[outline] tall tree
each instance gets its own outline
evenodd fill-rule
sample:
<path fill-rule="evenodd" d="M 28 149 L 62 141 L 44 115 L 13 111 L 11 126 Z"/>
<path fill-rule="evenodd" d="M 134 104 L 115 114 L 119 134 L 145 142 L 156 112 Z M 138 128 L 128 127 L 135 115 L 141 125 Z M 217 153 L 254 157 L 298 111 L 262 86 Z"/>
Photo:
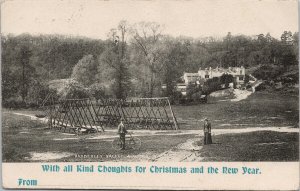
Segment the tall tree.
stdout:
<path fill-rule="evenodd" d="M 295 54 L 298 61 L 299 61 L 299 32 L 295 32 L 293 35 L 293 46 L 294 54 Z"/>
<path fill-rule="evenodd" d="M 21 77 L 20 75 L 21 93 L 22 100 L 24 103 L 28 92 L 28 88 L 30 83 L 30 78 L 34 72 L 34 68 L 31 66 L 30 65 L 30 58 L 32 54 L 32 53 L 30 50 L 28 45 L 21 45 L 20 49 L 19 50 L 19 55 L 18 55 L 20 66 L 21 64 Z"/>
<path fill-rule="evenodd" d="M 161 66 L 159 60 L 162 56 L 162 52 L 159 41 L 162 35 L 161 35 L 163 27 L 159 24 L 154 22 L 141 22 L 133 25 L 131 32 L 133 38 L 133 42 L 137 48 L 138 47 L 139 47 L 140 53 L 143 55 L 150 70 L 150 76 L 149 91 L 148 95 L 149 97 L 153 97 L 155 82 L 156 74 L 161 70 Z"/>
<path fill-rule="evenodd" d="M 117 29 L 112 29 L 109 34 L 111 39 L 109 48 L 106 51 L 102 56 L 101 60 L 114 69 L 113 75 L 114 81 L 113 85 L 112 85 L 116 98 L 121 99 L 126 99 L 127 96 L 130 89 L 130 77 L 128 69 L 129 61 L 128 62 L 129 59 L 126 53 L 127 43 L 127 35 L 129 26 L 128 25 L 127 21 L 121 21 L 118 26 Z"/>
<path fill-rule="evenodd" d="M 189 42 L 183 42 L 183 43 L 176 41 L 173 41 L 169 42 L 163 42 L 168 45 L 165 48 L 166 53 L 164 61 L 163 70 L 163 80 L 166 85 L 166 92 L 167 96 L 173 95 L 175 86 L 178 80 L 186 69 L 187 63 L 187 57 L 189 53 Z"/>
<path fill-rule="evenodd" d="M 93 55 L 86 55 L 80 60 L 78 62 L 74 67 L 73 69 L 72 76 L 70 76 L 79 82 L 83 85 L 87 87 L 94 83 L 95 83 L 96 78 L 95 77 L 97 74 L 97 67 L 98 63 L 95 60 Z"/>
<path fill-rule="evenodd" d="M 284 31 L 282 35 L 281 36 L 281 41 L 285 44 L 291 44 L 293 40 L 292 37 L 293 36 L 291 31 Z"/>

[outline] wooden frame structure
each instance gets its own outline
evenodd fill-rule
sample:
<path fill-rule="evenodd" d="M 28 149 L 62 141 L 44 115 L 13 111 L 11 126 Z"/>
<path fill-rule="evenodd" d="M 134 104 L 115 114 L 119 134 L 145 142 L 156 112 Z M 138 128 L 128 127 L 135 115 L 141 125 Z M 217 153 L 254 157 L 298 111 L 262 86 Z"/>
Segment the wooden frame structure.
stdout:
<path fill-rule="evenodd" d="M 127 101 L 123 100 L 113 99 L 98 100 L 96 105 L 98 109 L 97 114 L 100 120 L 99 122 L 101 126 L 110 127 L 116 127 L 122 117 L 127 125 L 128 129 L 151 129 L 162 130 L 173 129 L 178 130 L 178 124 L 168 98 L 140 98 L 136 100 Z"/>
<path fill-rule="evenodd" d="M 78 133 L 83 132 L 97 132 L 100 130 L 104 131 L 103 127 L 99 126 L 97 121 L 99 120 L 96 114 L 96 110 L 93 103 L 90 99 L 68 99 L 60 101 L 56 104 L 51 105 L 48 110 L 49 116 L 49 124 L 50 128 L 54 128 L 63 129 L 64 132 L 68 129 L 70 133 L 71 130 L 78 134 Z"/>
<path fill-rule="evenodd" d="M 103 99 L 94 101 L 88 98 L 86 99 L 70 99 L 62 100 L 56 103 L 49 97 L 49 101 L 53 103 L 47 105 L 47 113 L 49 120 L 49 127 L 65 131 L 67 130 L 72 131 L 77 134 L 81 132 L 95 132 L 104 131 L 104 128 L 116 128 L 122 118 L 123 119 L 128 129 L 147 129 L 166 130 L 171 129 L 178 130 L 178 124 L 169 101 L 168 98 L 141 98 L 129 101 L 116 99 Z"/>

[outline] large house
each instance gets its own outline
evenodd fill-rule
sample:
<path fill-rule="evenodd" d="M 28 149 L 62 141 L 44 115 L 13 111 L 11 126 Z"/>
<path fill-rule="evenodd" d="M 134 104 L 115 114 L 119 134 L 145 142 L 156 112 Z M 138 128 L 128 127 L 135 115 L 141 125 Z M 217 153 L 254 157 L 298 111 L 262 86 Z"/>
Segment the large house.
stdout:
<path fill-rule="evenodd" d="M 177 83 L 176 87 L 177 91 L 181 91 L 182 95 L 186 95 L 187 87 L 188 85 L 192 83 L 196 84 L 201 85 L 207 80 L 216 77 L 220 77 L 224 74 L 228 74 L 232 75 L 237 86 L 238 87 L 240 87 L 243 83 L 244 85 L 245 73 L 245 69 L 242 65 L 241 67 L 228 67 L 227 69 L 223 68 L 217 67 L 213 69 L 211 67 L 203 69 L 200 68 L 197 73 L 188 73 L 184 72 L 182 79 L 183 83 Z M 163 84 L 162 89 L 166 88 L 165 84 L 164 86 Z"/>
<path fill-rule="evenodd" d="M 214 69 L 210 68 L 206 68 L 203 70 L 200 68 L 197 73 L 184 73 L 183 77 L 185 84 L 194 83 L 200 83 L 200 81 L 205 81 L 214 77 L 220 77 L 224 74 L 229 74 L 233 76 L 234 77 L 234 81 L 238 84 L 242 84 L 244 83 L 245 73 L 245 69 L 242 65 L 241 67 L 230 67 L 226 69 L 217 67 Z"/>

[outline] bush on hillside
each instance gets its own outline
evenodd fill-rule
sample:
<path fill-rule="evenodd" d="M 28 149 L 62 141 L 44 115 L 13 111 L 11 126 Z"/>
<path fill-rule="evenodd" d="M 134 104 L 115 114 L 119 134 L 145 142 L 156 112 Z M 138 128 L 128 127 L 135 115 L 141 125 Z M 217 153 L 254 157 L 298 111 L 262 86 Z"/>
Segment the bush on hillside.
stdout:
<path fill-rule="evenodd" d="M 90 95 L 88 89 L 86 88 L 81 84 L 74 80 L 67 84 L 63 91 L 62 91 L 58 93 L 59 97 L 59 99 L 81 99 L 90 97 Z"/>
<path fill-rule="evenodd" d="M 215 78 L 209 79 L 204 83 L 203 88 L 203 93 L 207 95 L 208 95 L 213 92 L 219 90 L 223 88 L 221 86 L 222 84 L 219 79 L 218 77 L 213 77 Z"/>
<path fill-rule="evenodd" d="M 33 81 L 28 89 L 28 93 L 24 101 L 20 98 L 22 97 L 12 97 L 8 99 L 6 99 L 2 101 L 3 107 L 8 108 L 36 108 L 40 107 L 42 103 L 47 96 L 50 93 L 54 95 L 54 99 L 55 99 L 56 95 L 55 91 L 49 88 L 48 85 L 42 82 L 37 81 Z"/>
<path fill-rule="evenodd" d="M 266 80 L 275 80 L 278 76 L 283 74 L 285 71 L 285 70 L 282 66 L 270 65 L 264 65 L 254 71 L 253 76 L 254 76 L 259 79 Z"/>
<path fill-rule="evenodd" d="M 12 98 L 4 99 L 2 101 L 2 106 L 5 108 L 13 108 L 17 109 L 20 108 L 24 108 L 26 107 L 26 103 L 22 101 L 23 100 L 19 97 L 20 98 L 16 97 L 10 97 Z"/>
<path fill-rule="evenodd" d="M 89 94 L 97 100 L 102 99 L 107 97 L 106 93 L 105 92 L 105 88 L 102 84 L 98 83 L 96 83 L 92 84 L 89 88 Z"/>
<path fill-rule="evenodd" d="M 219 78 L 220 84 L 225 84 L 225 88 L 228 88 L 230 83 L 233 83 L 234 81 L 234 79 L 232 75 L 228 74 L 224 74 Z"/>
<path fill-rule="evenodd" d="M 54 80 L 50 82 L 49 83 L 49 88 L 53 91 L 57 92 L 57 94 L 58 100 L 69 99 L 78 99 L 87 98 L 91 96 L 89 91 L 88 88 L 86 88 L 80 83 L 73 79 L 62 79 L 58 80 Z"/>

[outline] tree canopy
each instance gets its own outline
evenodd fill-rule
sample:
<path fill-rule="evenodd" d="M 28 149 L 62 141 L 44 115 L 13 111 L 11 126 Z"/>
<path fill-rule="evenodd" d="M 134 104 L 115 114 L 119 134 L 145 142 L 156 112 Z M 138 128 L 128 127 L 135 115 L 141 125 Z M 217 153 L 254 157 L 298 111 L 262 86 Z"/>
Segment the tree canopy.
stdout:
<path fill-rule="evenodd" d="M 163 33 L 165 27 L 153 22 L 143 22 L 131 25 L 125 21 L 121 21 L 118 26 L 110 31 L 107 40 L 98 40 L 81 37 L 74 37 L 58 35 L 43 35 L 35 36 L 24 34 L 16 36 L 10 35 L 3 36 L 1 40 L 2 48 L 2 90 L 3 102 L 13 99 L 29 103 L 32 97 L 41 97 L 35 99 L 41 99 L 42 93 L 38 96 L 36 92 L 29 90 L 31 86 L 45 86 L 50 80 L 73 78 L 84 88 L 95 88 L 99 94 L 124 99 L 129 96 L 138 97 L 145 97 L 160 96 L 162 83 L 167 85 L 167 96 L 174 93 L 174 85 L 185 72 L 197 72 L 199 68 L 218 67 L 228 67 L 243 66 L 247 69 L 256 68 L 261 69 L 253 73 L 257 77 L 263 79 L 275 78 L 283 72 L 298 64 L 298 47 L 299 43 L 298 32 L 283 31 L 281 39 L 274 38 L 268 33 L 255 36 L 235 35 L 228 33 L 224 38 L 208 37 L 202 38 L 172 37 Z M 223 78 L 226 82 L 231 79 Z"/>

